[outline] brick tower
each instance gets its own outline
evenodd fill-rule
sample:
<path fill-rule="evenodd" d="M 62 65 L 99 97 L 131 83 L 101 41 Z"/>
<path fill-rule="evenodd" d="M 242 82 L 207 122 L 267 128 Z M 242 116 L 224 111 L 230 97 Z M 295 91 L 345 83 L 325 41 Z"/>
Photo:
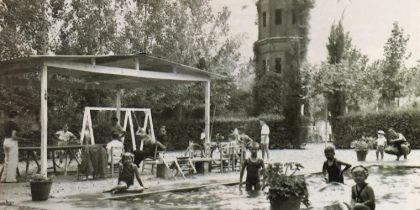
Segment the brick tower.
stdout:
<path fill-rule="evenodd" d="M 285 92 L 290 91 L 285 88 L 284 84 L 288 84 L 288 81 L 294 73 L 289 71 L 298 71 L 302 58 L 304 58 L 306 51 L 309 9 L 311 8 L 312 0 L 257 0 L 256 4 L 258 12 L 258 39 L 254 44 L 254 51 L 256 62 L 256 82 L 262 79 L 265 75 L 269 75 L 273 76 L 278 84 L 273 86 L 281 89 L 274 91 L 276 96 L 268 98 L 274 98 L 278 101 L 276 110 L 282 112 L 286 102 Z M 256 99 L 261 101 L 266 99 Z"/>

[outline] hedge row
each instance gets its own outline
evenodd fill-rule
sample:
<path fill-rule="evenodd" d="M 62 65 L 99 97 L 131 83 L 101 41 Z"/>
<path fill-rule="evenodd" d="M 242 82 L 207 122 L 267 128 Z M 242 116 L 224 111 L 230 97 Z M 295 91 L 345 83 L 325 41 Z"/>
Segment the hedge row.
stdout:
<path fill-rule="evenodd" d="M 350 148 L 350 142 L 363 136 L 368 136 L 375 137 L 377 130 L 382 130 L 386 131 L 391 127 L 398 132 L 402 133 L 410 143 L 413 148 L 420 148 L 420 112 L 417 110 L 407 110 L 403 111 L 383 111 L 374 113 L 352 114 L 341 117 L 334 121 L 333 132 L 336 146 L 339 148 Z"/>
<path fill-rule="evenodd" d="M 155 133 L 161 125 L 166 125 L 168 136 L 168 150 L 182 150 L 186 149 L 188 145 L 188 141 L 193 141 L 196 143 L 201 143 L 199 138 L 204 126 L 204 121 L 185 121 L 181 122 L 177 121 L 162 121 L 155 124 Z M 218 132 L 227 142 L 228 135 L 236 128 L 243 127 L 246 134 L 256 141 L 260 142 L 260 127 L 258 119 L 254 118 L 247 119 L 216 120 L 212 125 L 212 142 Z M 286 138 L 286 131 L 283 117 L 274 119 L 264 119 L 270 128 L 270 147 L 275 148 L 283 148 L 291 145 L 297 149 L 301 144 L 292 142 Z"/>
<path fill-rule="evenodd" d="M 155 134 L 157 134 L 162 124 L 166 126 L 168 137 L 168 143 L 167 141 L 168 150 L 185 150 L 188 146 L 188 142 L 192 141 L 196 143 L 202 143 L 199 138 L 204 126 L 204 121 L 200 120 L 186 120 L 182 121 L 154 119 L 154 126 Z M 223 137 L 226 142 L 229 135 L 235 128 L 243 127 L 246 134 L 256 141 L 260 143 L 260 127 L 258 118 L 237 119 L 233 118 L 231 119 L 219 119 L 212 122 L 212 141 L 215 141 L 215 137 L 218 132 Z M 293 142 L 287 138 L 285 122 L 283 117 L 265 117 L 264 119 L 270 128 L 270 148 L 284 148 L 288 147 L 299 148 L 302 142 Z M 106 123 L 98 125 L 94 128 L 95 140 L 96 143 L 106 143 L 110 140 L 109 129 L 109 124 Z M 39 145 L 39 132 L 34 132 L 26 132 L 25 135 L 28 139 L 33 139 L 33 145 Z M 128 134 L 125 141 L 127 150 L 131 150 L 131 138 Z M 49 144 L 53 144 L 52 140 L 53 138 L 54 129 L 50 127 L 49 132 Z M 0 151 L 0 162 L 2 162 L 4 157 L 2 148 Z M 3 144 L 3 139 L 0 130 L 0 143 Z M 56 130 L 60 129 L 59 125 L 52 125 Z M 69 123 L 69 127 L 74 128 L 78 126 Z M 20 143 L 20 146 L 31 146 L 24 144 Z M 77 131 L 70 130 L 78 135 Z"/>

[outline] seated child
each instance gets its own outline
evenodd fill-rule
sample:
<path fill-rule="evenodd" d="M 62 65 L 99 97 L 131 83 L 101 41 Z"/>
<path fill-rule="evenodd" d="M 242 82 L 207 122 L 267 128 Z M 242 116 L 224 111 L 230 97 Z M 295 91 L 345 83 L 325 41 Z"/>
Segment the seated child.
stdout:
<path fill-rule="evenodd" d="M 143 128 L 139 128 L 137 132 L 136 131 L 136 135 L 140 136 L 141 140 L 142 142 L 143 140 L 143 150 L 140 150 L 141 141 L 138 145 L 139 147 L 134 152 L 134 164 L 136 164 L 138 168 L 140 164 L 145 158 L 150 158 L 154 159 L 158 154 L 155 154 L 158 148 L 165 150 L 166 150 L 166 146 L 161 143 L 155 139 L 148 133 Z"/>
<path fill-rule="evenodd" d="M 351 165 L 347 163 L 341 161 L 335 158 L 335 148 L 331 145 L 327 145 L 325 149 L 324 148 L 324 153 L 327 160 L 324 162 L 322 170 L 325 179 L 328 183 L 333 182 L 335 182 L 344 183 L 343 173 L 351 167 Z M 346 167 L 342 170 L 340 169 L 343 164 Z"/>
<path fill-rule="evenodd" d="M 112 135 L 112 140 L 108 143 L 106 147 L 108 155 L 108 163 L 111 163 L 111 157 L 112 155 L 113 163 L 118 163 L 121 159 L 121 155 L 123 154 L 124 150 L 124 145 L 119 139 L 119 133 L 115 132 L 113 132 Z M 111 150 L 111 148 L 113 152 L 111 155 Z"/>
<path fill-rule="evenodd" d="M 141 188 L 135 190 L 139 191 L 145 188 L 141 180 L 139 175 L 137 166 L 133 163 L 133 159 L 132 154 L 128 153 L 123 153 L 121 161 L 119 168 L 118 185 L 104 192 L 120 192 L 129 191 L 131 186 L 135 185 L 134 184 L 134 178 L 135 176 L 137 180 L 141 187 Z"/>
<path fill-rule="evenodd" d="M 245 134 L 243 126 L 242 128 L 241 126 L 238 130 L 238 139 L 239 143 L 243 144 L 245 148 L 249 148 L 251 144 L 253 141 L 252 137 L 251 139 L 247 134 Z"/>
<path fill-rule="evenodd" d="M 375 210 L 375 197 L 373 189 L 369 184 L 365 182 L 368 176 L 368 169 L 361 165 L 359 165 L 352 168 L 351 172 L 352 176 L 356 184 L 356 185 L 352 186 L 352 192 L 351 194 L 352 202 L 351 202 L 354 210 Z"/>
<path fill-rule="evenodd" d="M 240 187 L 242 187 L 242 180 L 245 168 L 247 169 L 246 186 L 246 191 L 251 191 L 254 186 L 254 191 L 257 191 L 261 189 L 260 178 L 260 169 L 264 170 L 264 164 L 263 160 L 257 157 L 257 153 L 259 148 L 259 144 L 257 142 L 253 142 L 250 147 L 251 155 L 251 157 L 246 159 L 245 160 L 240 173 Z"/>

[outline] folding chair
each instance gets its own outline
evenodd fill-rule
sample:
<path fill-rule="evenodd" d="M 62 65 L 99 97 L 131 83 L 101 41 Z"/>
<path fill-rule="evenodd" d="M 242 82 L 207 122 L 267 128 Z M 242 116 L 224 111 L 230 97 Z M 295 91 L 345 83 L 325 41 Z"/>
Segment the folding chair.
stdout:
<path fill-rule="evenodd" d="M 176 157 L 176 158 L 174 162 L 175 166 L 177 170 L 177 173 L 174 175 L 181 174 L 184 179 L 185 179 L 185 172 L 188 172 L 188 174 L 193 174 L 197 173 L 197 171 L 190 157 Z"/>

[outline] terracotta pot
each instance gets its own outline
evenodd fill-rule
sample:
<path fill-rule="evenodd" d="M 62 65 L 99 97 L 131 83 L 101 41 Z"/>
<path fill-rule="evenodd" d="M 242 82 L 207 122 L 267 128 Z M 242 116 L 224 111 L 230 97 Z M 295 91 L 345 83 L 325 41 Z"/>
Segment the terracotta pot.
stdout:
<path fill-rule="evenodd" d="M 357 160 L 360 161 L 365 161 L 366 159 L 366 158 L 368 151 L 356 151 L 357 156 Z"/>
<path fill-rule="evenodd" d="M 43 181 L 31 181 L 30 183 L 32 200 L 35 201 L 41 201 L 48 200 L 52 184 L 52 181 L 50 180 L 47 180 Z"/>
<path fill-rule="evenodd" d="M 281 199 L 270 200 L 271 208 L 269 209 L 274 210 L 299 210 L 300 208 L 300 200 L 298 197 L 292 196 L 292 197 Z"/>

